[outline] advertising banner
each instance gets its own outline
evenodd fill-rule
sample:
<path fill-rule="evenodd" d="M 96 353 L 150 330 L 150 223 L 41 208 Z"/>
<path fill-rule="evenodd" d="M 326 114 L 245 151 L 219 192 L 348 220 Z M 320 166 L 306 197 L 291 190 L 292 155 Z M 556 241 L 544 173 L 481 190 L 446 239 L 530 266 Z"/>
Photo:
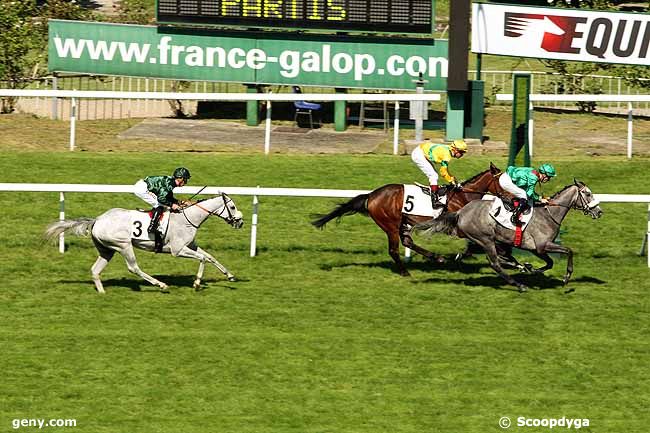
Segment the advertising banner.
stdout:
<path fill-rule="evenodd" d="M 337 35 L 318 35 L 212 31 L 150 26 L 122 25 L 88 22 L 51 20 L 49 24 L 49 55 L 48 66 L 50 71 L 152 77 L 185 80 L 198 80 L 264 84 L 310 85 L 348 88 L 415 89 L 414 81 L 421 72 L 427 82 L 425 90 L 446 90 L 448 44 L 446 40 L 408 39 L 376 39 Z"/>
<path fill-rule="evenodd" d="M 650 43 L 650 15 L 613 12 L 587 11 L 574 9 L 567 9 L 474 3 L 472 21 L 472 51 L 478 53 L 563 60 L 640 65 L 650 65 L 648 54 Z"/>

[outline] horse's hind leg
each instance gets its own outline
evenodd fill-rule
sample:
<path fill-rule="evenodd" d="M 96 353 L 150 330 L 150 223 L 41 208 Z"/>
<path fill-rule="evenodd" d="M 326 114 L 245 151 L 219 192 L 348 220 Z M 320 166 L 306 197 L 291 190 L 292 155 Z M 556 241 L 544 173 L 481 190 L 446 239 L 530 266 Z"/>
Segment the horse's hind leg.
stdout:
<path fill-rule="evenodd" d="M 112 253 L 107 257 L 103 254 L 99 256 L 94 264 L 91 268 L 91 275 L 97 291 L 99 293 L 105 293 L 105 291 L 101 280 L 100 275 L 104 268 L 105 268 L 112 257 Z"/>
<path fill-rule="evenodd" d="M 99 256 L 94 264 L 91 268 L 91 276 L 96 288 L 97 292 L 102 294 L 106 292 L 105 291 L 101 280 L 100 275 L 103 270 L 107 265 L 112 258 L 115 251 L 107 248 L 101 244 L 94 237 L 93 239 L 95 246 L 99 253 Z"/>
<path fill-rule="evenodd" d="M 394 261 L 397 265 L 399 274 L 402 276 L 410 276 L 410 274 L 404 265 L 401 259 L 400 254 L 400 247 L 399 249 L 400 242 L 399 235 L 397 229 L 389 232 L 387 231 L 389 254 Z"/>
<path fill-rule="evenodd" d="M 136 256 L 130 243 L 128 246 L 119 251 L 125 259 L 127 266 L 128 270 L 133 273 L 139 276 L 153 285 L 159 286 L 161 292 L 168 293 L 168 285 L 156 279 L 144 272 L 140 269 L 137 263 Z"/>
<path fill-rule="evenodd" d="M 402 224 L 400 228 L 400 234 L 401 242 L 404 247 L 409 248 L 415 252 L 423 256 L 429 260 L 434 261 L 438 263 L 444 263 L 444 258 L 441 256 L 437 256 L 432 252 L 428 250 L 417 245 L 413 240 L 411 234 L 411 230 L 412 226 L 408 224 Z"/>

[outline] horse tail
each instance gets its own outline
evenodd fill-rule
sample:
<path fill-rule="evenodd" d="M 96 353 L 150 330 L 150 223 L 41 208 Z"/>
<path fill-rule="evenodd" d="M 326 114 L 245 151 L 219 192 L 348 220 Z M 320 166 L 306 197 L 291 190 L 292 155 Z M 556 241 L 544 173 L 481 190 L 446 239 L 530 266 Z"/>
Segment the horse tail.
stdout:
<path fill-rule="evenodd" d="M 315 215 L 316 219 L 310 223 L 321 230 L 329 221 L 336 218 L 338 223 L 343 216 L 352 215 L 358 213 L 362 214 L 366 216 L 368 215 L 367 203 L 369 194 L 362 194 L 355 197 L 347 202 L 339 204 L 333 211 L 325 215 Z"/>
<path fill-rule="evenodd" d="M 429 220 L 422 223 L 417 224 L 412 228 L 415 232 L 426 237 L 430 237 L 435 233 L 439 233 L 441 232 L 449 235 L 456 236 L 457 232 L 458 216 L 457 212 L 450 212 L 442 215 L 438 218 Z"/>
<path fill-rule="evenodd" d="M 46 240 L 51 240 L 57 237 L 61 234 L 68 231 L 77 236 L 88 236 L 96 220 L 96 219 L 83 217 L 79 219 L 59 221 L 49 224 L 45 231 L 44 236 Z"/>

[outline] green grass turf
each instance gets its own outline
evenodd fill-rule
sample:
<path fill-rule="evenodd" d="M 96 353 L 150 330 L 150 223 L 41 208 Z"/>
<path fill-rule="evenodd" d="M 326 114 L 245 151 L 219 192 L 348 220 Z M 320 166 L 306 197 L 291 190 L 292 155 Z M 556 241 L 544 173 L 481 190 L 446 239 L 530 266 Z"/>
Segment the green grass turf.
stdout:
<path fill-rule="evenodd" d="M 565 295 L 559 281 L 566 263 L 563 257 L 546 277 L 520 277 L 536 290 L 521 295 L 504 286 L 480 256 L 462 267 L 430 265 L 418 257 L 409 266 L 413 276 L 405 279 L 393 272 L 383 233 L 367 218 L 352 215 L 320 232 L 309 225 L 310 214 L 329 211 L 339 199 L 261 197 L 258 258 L 248 258 L 251 197 L 234 196 L 248 223 L 240 232 L 215 219 L 200 229 L 197 240 L 242 280 L 231 284 L 213 268 L 206 268 L 206 289 L 197 293 L 190 288 L 198 263 L 184 259 L 138 253 L 141 268 L 171 285 L 172 294 L 163 295 L 128 272 L 121 257 L 116 257 L 103 274 L 107 295 L 95 294 L 88 270 L 97 255 L 89 239 L 67 237 L 68 251 L 63 255 L 39 238 L 46 225 L 58 217 L 58 193 L 0 193 L 5 210 L 0 225 L 0 370 L 0 431 L 10 431 L 13 418 L 75 418 L 78 427 L 46 431 L 119 432 L 371 432 L 497 432 L 500 416 L 542 418 L 590 418 L 589 432 L 646 432 L 649 424 L 648 339 L 649 313 L 646 259 L 637 255 L 646 226 L 646 206 L 639 204 L 603 204 L 605 216 L 596 222 L 574 211 L 565 221 L 562 242 L 575 250 L 574 293 Z M 192 185 L 304 187 L 367 189 L 393 182 L 423 181 L 408 156 L 264 156 L 209 153 L 51 153 L 0 151 L 0 168 L 4 181 L 130 184 L 143 175 L 165 173 L 182 164 L 192 169 Z M 648 193 L 650 160 L 641 157 L 622 163 L 622 157 L 562 158 L 555 161 L 560 176 L 544 189 L 548 194 L 571 182 L 574 176 L 586 182 L 597 193 Z M 128 194 L 69 194 L 65 195 L 67 217 L 94 216 L 111 207 L 133 208 L 142 204 Z M 487 168 L 489 159 L 472 155 L 451 167 L 463 179 Z M 448 255 L 463 247 L 463 242 L 442 237 L 423 243 Z M 493 161 L 503 167 L 505 157 Z"/>

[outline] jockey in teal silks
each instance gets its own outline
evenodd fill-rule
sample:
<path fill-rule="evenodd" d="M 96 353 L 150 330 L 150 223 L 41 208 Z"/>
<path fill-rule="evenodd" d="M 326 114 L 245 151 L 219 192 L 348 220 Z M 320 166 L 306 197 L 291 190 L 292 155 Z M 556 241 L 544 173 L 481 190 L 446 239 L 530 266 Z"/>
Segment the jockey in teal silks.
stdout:
<path fill-rule="evenodd" d="M 538 183 L 547 183 L 552 177 L 556 176 L 556 170 L 551 164 L 545 163 L 538 168 L 509 166 L 506 171 L 499 176 L 499 183 L 503 189 L 513 194 L 516 198 L 514 201 L 515 205 L 515 209 L 511 219 L 514 224 L 518 224 L 520 215 L 527 209 L 533 205 L 535 201 L 539 201 L 545 205 L 548 201 L 544 198 L 540 199 L 539 195 L 535 192 L 535 188 Z"/>
<path fill-rule="evenodd" d="M 183 167 L 175 169 L 172 176 L 149 176 L 136 182 L 134 186 L 134 194 L 152 206 L 154 211 L 152 217 L 151 222 L 148 228 L 149 233 L 155 232 L 157 228 L 160 216 L 164 210 L 164 207 L 168 207 L 175 211 L 180 209 L 179 201 L 173 195 L 173 189 L 176 187 L 181 187 L 185 185 L 191 177 L 189 170 Z"/>

